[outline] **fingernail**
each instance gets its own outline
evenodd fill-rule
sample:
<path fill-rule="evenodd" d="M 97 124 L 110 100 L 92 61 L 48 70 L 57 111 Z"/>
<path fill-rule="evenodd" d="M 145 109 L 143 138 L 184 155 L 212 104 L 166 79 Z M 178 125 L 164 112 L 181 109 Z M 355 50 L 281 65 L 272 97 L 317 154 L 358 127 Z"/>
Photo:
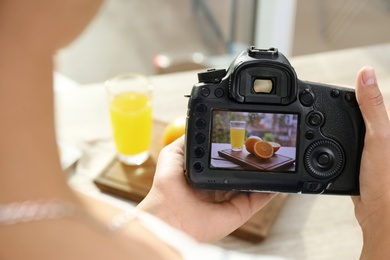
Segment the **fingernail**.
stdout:
<path fill-rule="evenodd" d="M 376 77 L 374 68 L 370 67 L 367 67 L 363 72 L 362 78 L 364 85 L 372 85 L 376 83 Z"/>

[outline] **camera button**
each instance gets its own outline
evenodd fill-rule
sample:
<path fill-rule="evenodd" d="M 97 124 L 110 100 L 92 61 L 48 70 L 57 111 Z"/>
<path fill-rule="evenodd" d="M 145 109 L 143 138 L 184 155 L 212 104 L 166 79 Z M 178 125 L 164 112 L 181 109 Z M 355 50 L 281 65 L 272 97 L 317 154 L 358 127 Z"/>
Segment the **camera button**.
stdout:
<path fill-rule="evenodd" d="M 348 92 L 347 94 L 346 92 L 344 99 L 345 97 L 345 101 L 349 103 L 355 101 L 356 99 L 354 93 Z"/>
<path fill-rule="evenodd" d="M 327 153 L 323 153 L 319 155 L 317 159 L 319 165 L 325 167 L 329 165 L 332 161 L 332 160 L 331 156 Z"/>
<path fill-rule="evenodd" d="M 195 124 L 196 128 L 200 129 L 204 129 L 206 126 L 207 125 L 205 120 L 201 119 L 197 119 L 199 120 L 196 120 Z"/>
<path fill-rule="evenodd" d="M 200 172 L 203 171 L 204 167 L 202 163 L 200 162 L 195 162 L 193 165 L 193 167 L 196 172 Z"/>
<path fill-rule="evenodd" d="M 208 97 L 210 93 L 210 91 L 207 87 L 203 87 L 200 92 L 200 94 L 204 97 Z"/>
<path fill-rule="evenodd" d="M 342 170 L 344 166 L 344 155 L 342 149 L 336 142 L 329 140 L 317 140 L 310 145 L 305 152 L 304 159 L 304 163 L 307 170 L 309 174 L 316 178 L 325 179 L 334 177 L 339 174 Z"/>
<path fill-rule="evenodd" d="M 299 99 L 300 97 L 300 103 L 301 101 L 302 105 L 307 106 L 311 106 L 314 102 L 314 95 L 308 90 L 303 90 L 300 94 Z"/>
<path fill-rule="evenodd" d="M 198 104 L 196 107 L 196 112 L 199 114 L 205 114 L 207 111 L 207 107 L 203 104 Z"/>
<path fill-rule="evenodd" d="M 315 192 L 319 192 L 323 190 L 322 185 L 321 183 L 315 182 L 305 182 L 303 185 L 304 190 L 307 191 Z"/>
<path fill-rule="evenodd" d="M 222 88 L 218 88 L 214 91 L 214 95 L 218 98 L 222 97 L 224 94 L 224 90 Z"/>
<path fill-rule="evenodd" d="M 320 126 L 323 122 L 323 115 L 319 112 L 311 112 L 307 117 L 307 123 L 311 126 L 315 127 Z"/>
<path fill-rule="evenodd" d="M 196 147 L 194 150 L 194 156 L 197 158 L 201 158 L 203 157 L 205 153 L 203 149 L 200 147 Z"/>
<path fill-rule="evenodd" d="M 195 142 L 198 144 L 202 144 L 204 143 L 206 139 L 205 135 L 201 133 L 197 133 L 195 136 Z"/>
<path fill-rule="evenodd" d="M 356 96 L 354 92 L 347 92 L 344 97 L 344 99 L 347 105 L 353 107 L 358 107 L 358 102 L 357 104 Z"/>
<path fill-rule="evenodd" d="M 305 138 L 308 140 L 312 140 L 315 136 L 314 132 L 312 131 L 307 131 L 305 134 Z"/>
<path fill-rule="evenodd" d="M 340 91 L 336 89 L 333 89 L 331 92 L 331 96 L 334 98 L 336 98 L 340 96 Z"/>

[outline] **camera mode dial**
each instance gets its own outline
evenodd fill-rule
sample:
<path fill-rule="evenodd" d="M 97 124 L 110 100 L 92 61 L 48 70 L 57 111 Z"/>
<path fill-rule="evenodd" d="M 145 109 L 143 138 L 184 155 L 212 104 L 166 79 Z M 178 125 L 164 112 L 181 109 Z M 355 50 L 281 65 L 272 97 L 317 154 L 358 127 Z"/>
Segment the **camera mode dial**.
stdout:
<path fill-rule="evenodd" d="M 344 155 L 342 149 L 336 142 L 329 140 L 323 139 L 325 140 L 318 140 L 309 145 L 305 153 L 304 159 L 304 163 L 307 170 L 313 177 L 320 179 L 327 179 L 333 177 L 337 175 L 342 171 L 344 164 Z"/>

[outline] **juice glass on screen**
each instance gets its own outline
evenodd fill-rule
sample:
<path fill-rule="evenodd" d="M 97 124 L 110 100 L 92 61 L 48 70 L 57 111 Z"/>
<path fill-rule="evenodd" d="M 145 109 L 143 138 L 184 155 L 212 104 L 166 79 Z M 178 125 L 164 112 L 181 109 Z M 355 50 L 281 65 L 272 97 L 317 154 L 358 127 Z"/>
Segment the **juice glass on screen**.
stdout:
<path fill-rule="evenodd" d="M 241 151 L 243 147 L 244 143 L 245 135 L 245 130 L 246 122 L 244 121 L 230 121 L 230 140 L 233 152 L 234 151 Z"/>
<path fill-rule="evenodd" d="M 138 74 L 128 73 L 114 77 L 106 82 L 106 87 L 109 100 L 109 107 L 114 139 L 118 155 L 118 159 L 125 164 L 134 165 L 140 165 L 148 159 L 152 135 L 152 101 L 151 97 L 152 91 L 152 87 L 148 78 Z"/>

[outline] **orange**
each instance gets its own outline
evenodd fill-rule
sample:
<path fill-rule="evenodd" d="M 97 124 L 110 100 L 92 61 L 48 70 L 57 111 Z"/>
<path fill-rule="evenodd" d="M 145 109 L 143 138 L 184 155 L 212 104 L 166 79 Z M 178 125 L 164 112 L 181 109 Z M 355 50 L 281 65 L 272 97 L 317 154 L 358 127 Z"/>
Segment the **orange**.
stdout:
<path fill-rule="evenodd" d="M 248 152 L 253 154 L 254 152 L 254 146 L 256 142 L 261 141 L 263 140 L 260 137 L 256 136 L 251 136 L 246 139 L 245 144 L 246 149 Z"/>
<path fill-rule="evenodd" d="M 180 137 L 185 134 L 186 120 L 186 116 L 181 116 L 171 121 L 167 126 L 164 131 L 163 136 L 163 145 L 165 146 L 171 143 Z"/>
<path fill-rule="evenodd" d="M 259 141 L 255 143 L 254 148 L 254 154 L 259 158 L 263 159 L 267 159 L 273 156 L 274 152 L 273 146 L 268 142 L 263 141 Z"/>
<path fill-rule="evenodd" d="M 281 145 L 279 143 L 273 142 L 269 142 L 272 146 L 274 150 L 274 153 L 278 151 L 280 149 Z"/>

